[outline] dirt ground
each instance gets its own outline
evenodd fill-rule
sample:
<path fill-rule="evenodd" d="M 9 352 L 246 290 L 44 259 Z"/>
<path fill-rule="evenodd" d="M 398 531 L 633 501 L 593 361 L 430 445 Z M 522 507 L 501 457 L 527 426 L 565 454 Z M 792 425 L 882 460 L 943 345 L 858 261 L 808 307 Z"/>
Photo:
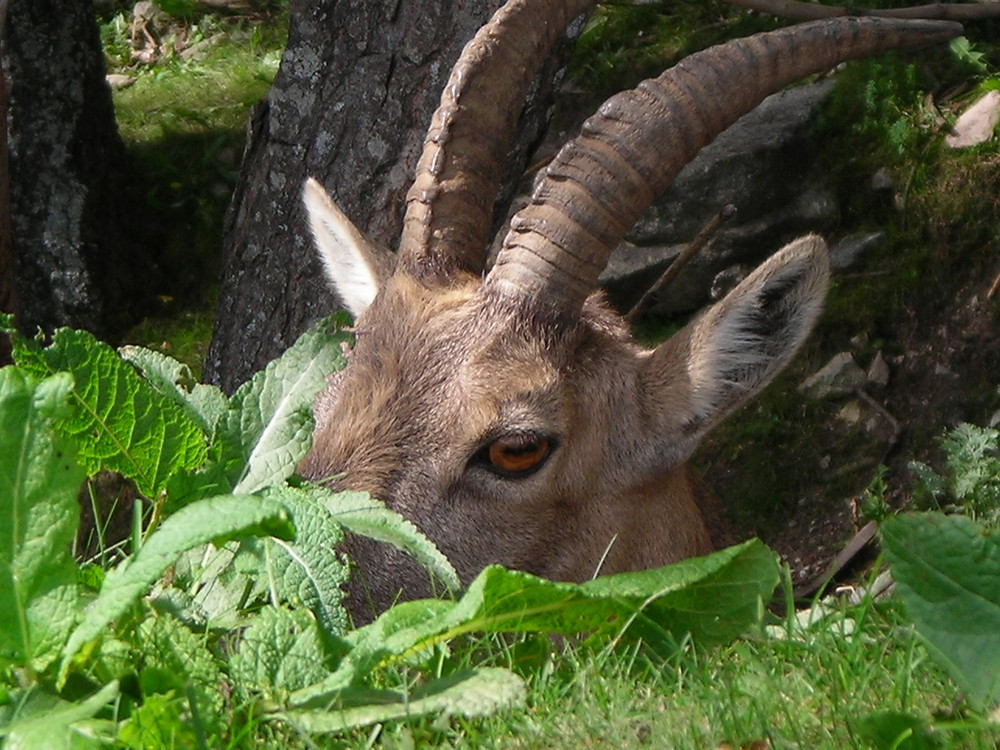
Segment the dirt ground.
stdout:
<path fill-rule="evenodd" d="M 822 340 L 765 394 L 762 402 L 747 407 L 702 448 L 696 462 L 713 494 L 719 499 L 736 538 L 758 535 L 789 563 L 797 585 L 817 577 L 866 522 L 858 502 L 881 464 L 885 464 L 886 500 L 894 510 L 914 506 L 908 462 L 916 459 L 938 467 L 942 463 L 937 441 L 946 430 L 964 422 L 987 425 L 1000 406 L 996 388 L 1000 371 L 1000 294 L 990 299 L 987 294 L 1000 267 L 1000 254 L 992 264 L 966 264 L 964 274 L 950 278 L 940 299 L 916 311 L 907 305 L 888 325 L 872 320 L 871 331 L 858 331 L 848 348 L 862 367 L 868 367 L 876 340 L 890 367 L 889 383 L 884 386 L 866 386 L 863 396 L 847 396 L 820 403 L 811 402 L 794 387 L 825 362 L 818 351 L 829 350 Z"/>

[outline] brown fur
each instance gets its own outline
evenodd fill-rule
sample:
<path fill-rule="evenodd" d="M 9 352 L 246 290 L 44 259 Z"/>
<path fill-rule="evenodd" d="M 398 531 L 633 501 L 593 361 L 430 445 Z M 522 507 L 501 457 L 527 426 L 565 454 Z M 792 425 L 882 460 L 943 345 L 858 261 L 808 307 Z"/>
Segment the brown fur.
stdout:
<path fill-rule="evenodd" d="M 602 573 L 644 569 L 712 551 L 714 538 L 702 506 L 703 495 L 694 488 L 683 464 L 707 429 L 750 394 L 716 396 L 690 376 L 707 360 L 720 367 L 713 336 L 725 330 L 726 310 L 705 316 L 712 326 L 696 323 L 653 352 L 640 348 L 598 294 L 589 298 L 579 320 L 570 325 L 527 318 L 517 304 L 487 292 L 473 276 L 461 273 L 446 287 L 428 288 L 405 273 L 391 276 L 357 322 L 357 340 L 348 368 L 333 376 L 316 403 L 317 426 L 312 450 L 300 468 L 305 476 L 341 488 L 367 491 L 412 521 L 440 547 L 466 583 L 487 564 L 498 563 L 555 579 L 577 581 Z M 432 593 L 427 573 L 393 548 L 355 537 L 346 546 L 362 574 L 352 588 L 349 603 L 360 621 L 391 604 L 401 593 L 408 598 Z M 499 476 L 475 461 L 482 448 L 499 436 L 526 430 L 550 436 L 556 447 L 538 472 L 518 479 Z M 762 284 L 793 263 L 780 257 L 728 301 L 736 313 L 747 295 L 766 294 Z M 824 277 L 823 255 L 811 246 L 790 256 L 808 255 L 806 290 L 823 295 L 815 279 Z M 782 329 L 777 333 L 788 342 L 767 369 L 773 374 L 802 338 Z"/>
<path fill-rule="evenodd" d="M 535 68 L 563 24 L 591 4 L 587 1 L 510 0 L 465 49 L 442 94 L 410 192 L 398 257 L 368 242 L 313 179 L 303 189 L 310 222 L 330 283 L 357 320 L 358 339 L 349 367 L 333 377 L 315 404 L 317 423 L 313 449 L 300 468 L 305 476 L 337 487 L 367 491 L 416 524 L 450 559 L 465 583 L 491 562 L 558 579 L 580 581 L 593 575 L 646 568 L 709 552 L 718 540 L 717 515 L 684 464 L 708 431 L 762 389 L 789 361 L 809 333 L 823 305 L 829 274 L 825 245 L 818 237 L 802 237 L 775 254 L 721 301 L 663 345 L 647 351 L 632 340 L 623 321 L 591 293 L 610 253 L 629 226 L 701 146 L 772 92 L 804 75 L 828 69 L 837 62 L 891 48 L 917 47 L 958 34 L 957 25 L 847 18 L 783 29 L 699 52 L 664 74 L 608 101 L 547 166 L 528 204 L 513 217 L 492 269 L 483 276 L 484 248 L 508 130 Z M 428 575 L 402 553 L 365 539 L 351 537 L 345 546 L 360 568 L 347 603 L 359 620 L 403 597 L 430 593 Z"/>

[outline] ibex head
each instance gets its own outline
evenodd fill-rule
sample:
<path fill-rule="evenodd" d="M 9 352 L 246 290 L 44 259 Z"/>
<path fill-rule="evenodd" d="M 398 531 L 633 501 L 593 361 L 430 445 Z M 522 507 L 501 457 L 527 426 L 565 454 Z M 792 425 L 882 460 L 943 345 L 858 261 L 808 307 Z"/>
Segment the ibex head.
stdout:
<path fill-rule="evenodd" d="M 594 288 L 611 250 L 651 202 L 703 145 L 770 93 L 812 72 L 884 49 L 923 45 L 955 35 L 957 25 L 852 18 L 820 22 L 743 39 L 696 54 L 664 74 L 610 99 L 550 163 L 529 204 L 515 216 L 493 269 L 483 274 L 492 206 L 508 141 L 533 70 L 566 23 L 591 5 L 586 1 L 549 3 L 514 0 L 500 10 L 465 49 L 442 96 L 412 185 L 398 254 L 375 246 L 343 216 L 316 181 L 306 182 L 305 203 L 328 277 L 348 309 L 356 316 L 357 341 L 349 364 L 317 399 L 314 446 L 300 469 L 306 477 L 368 492 L 413 521 L 448 556 L 466 583 L 486 564 L 498 563 L 557 579 L 582 580 L 593 575 L 660 565 L 712 550 L 712 532 L 683 464 L 710 428 L 760 390 L 789 361 L 810 331 L 823 303 L 829 277 L 825 246 L 817 236 L 803 237 L 775 254 L 720 302 L 655 350 L 640 348 Z M 348 604 L 357 617 L 428 590 L 427 575 L 401 553 L 356 538 L 348 546 L 361 572 Z"/>

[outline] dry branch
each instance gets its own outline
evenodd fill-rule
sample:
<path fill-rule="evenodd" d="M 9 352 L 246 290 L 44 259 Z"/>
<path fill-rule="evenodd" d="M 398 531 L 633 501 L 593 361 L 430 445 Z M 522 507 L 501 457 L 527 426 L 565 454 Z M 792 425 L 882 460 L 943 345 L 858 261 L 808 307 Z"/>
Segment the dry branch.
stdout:
<path fill-rule="evenodd" d="M 638 316 L 648 308 L 654 298 L 658 294 L 678 275 L 680 271 L 691 259 L 713 236 L 721 226 L 725 222 L 736 214 L 736 207 L 727 203 L 710 222 L 703 227 L 691 242 L 671 263 L 653 285 L 649 287 L 639 300 L 625 316 L 626 322 L 633 323 Z"/>
<path fill-rule="evenodd" d="M 793 20 L 814 20 L 842 16 L 873 16 L 897 18 L 947 20 L 971 20 L 996 17 L 1000 17 L 1000 2 L 960 3 L 937 3 L 894 9 L 871 9 L 824 5 L 792 0 L 727 0 L 727 2 L 753 10 Z"/>

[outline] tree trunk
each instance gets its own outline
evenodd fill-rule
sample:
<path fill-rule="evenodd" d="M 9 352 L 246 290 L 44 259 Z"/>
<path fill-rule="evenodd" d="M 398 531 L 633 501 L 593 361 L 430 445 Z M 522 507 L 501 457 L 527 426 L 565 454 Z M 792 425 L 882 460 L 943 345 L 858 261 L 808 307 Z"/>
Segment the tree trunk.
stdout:
<path fill-rule="evenodd" d="M 134 195 L 128 183 L 124 149 L 117 133 L 110 91 L 105 81 L 103 55 L 90 0 L 9 0 L 6 27 L 0 38 L 0 52 L 8 96 L 9 195 L 14 277 L 22 327 L 28 332 L 68 325 L 108 335 L 131 323 L 154 289 L 155 266 L 139 237 Z"/>
<path fill-rule="evenodd" d="M 349 217 L 375 240 L 391 248 L 397 244 L 405 198 L 422 146 L 423 136 L 451 68 L 465 43 L 500 4 L 500 0 L 292 0 L 289 42 L 272 90 L 253 113 L 242 173 L 230 208 L 224 239 L 221 295 L 214 334 L 205 365 L 205 378 L 230 391 L 279 354 L 314 321 L 338 307 L 327 288 L 307 230 L 300 199 L 301 185 L 309 175 L 320 180 Z M 530 147 L 542 133 L 564 49 L 549 62 L 529 97 L 498 207 L 501 216 L 524 167 Z"/>
<path fill-rule="evenodd" d="M 10 220 L 8 128 L 8 106 L 7 86 L 3 66 L 0 64 L 0 312 L 13 313 L 17 321 L 21 317 L 14 272 L 14 261 Z M 12 355 L 10 342 L 6 336 L 0 334 L 0 367 L 12 363 Z M 8 0 L 0 0 L 0 39 L 5 37 Z"/>

